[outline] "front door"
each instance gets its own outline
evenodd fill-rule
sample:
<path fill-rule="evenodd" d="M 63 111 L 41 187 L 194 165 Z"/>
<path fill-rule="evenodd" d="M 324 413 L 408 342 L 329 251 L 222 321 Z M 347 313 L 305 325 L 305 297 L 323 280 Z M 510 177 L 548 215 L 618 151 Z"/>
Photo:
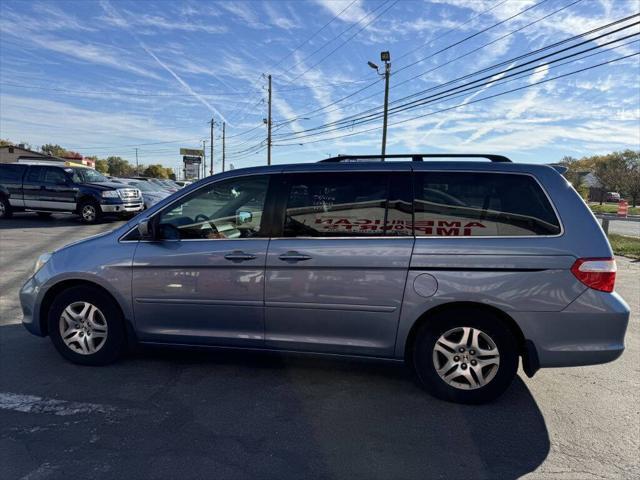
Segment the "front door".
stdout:
<path fill-rule="evenodd" d="M 265 295 L 265 344 L 270 347 L 349 354 L 391 356 L 393 352 L 404 288 L 414 241 L 411 229 L 412 214 L 410 193 L 411 189 L 409 172 L 373 172 L 351 171 L 283 175 L 278 195 L 287 201 L 280 207 L 282 231 L 278 238 L 271 238 L 267 260 L 267 279 Z"/>
<path fill-rule="evenodd" d="M 201 344 L 251 346 L 262 346 L 264 337 L 264 272 L 268 242 L 262 215 L 269 183 L 269 175 L 241 177 L 214 182 L 175 202 L 164 209 L 155 220 L 157 241 L 141 241 L 136 250 L 133 267 L 133 292 L 136 328 L 141 341 L 148 341 Z"/>
<path fill-rule="evenodd" d="M 66 175 L 63 169 L 56 167 L 45 167 L 44 172 L 43 184 L 44 188 L 41 192 L 41 195 L 39 207 L 48 210 L 74 211 L 76 208 L 76 200 L 75 198 L 77 190 L 72 184 L 70 180 Z"/>

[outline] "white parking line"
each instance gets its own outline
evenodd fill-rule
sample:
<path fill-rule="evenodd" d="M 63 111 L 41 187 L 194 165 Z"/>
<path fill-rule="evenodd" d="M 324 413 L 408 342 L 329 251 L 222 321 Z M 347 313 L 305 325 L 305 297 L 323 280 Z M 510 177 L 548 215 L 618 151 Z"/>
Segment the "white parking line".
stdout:
<path fill-rule="evenodd" d="M 0 409 L 17 411 L 27 413 L 43 413 L 63 416 L 87 413 L 109 413 L 115 411 L 115 408 L 105 405 L 89 403 L 75 402 L 53 399 L 49 399 L 37 396 L 11 393 L 0 393 Z"/>

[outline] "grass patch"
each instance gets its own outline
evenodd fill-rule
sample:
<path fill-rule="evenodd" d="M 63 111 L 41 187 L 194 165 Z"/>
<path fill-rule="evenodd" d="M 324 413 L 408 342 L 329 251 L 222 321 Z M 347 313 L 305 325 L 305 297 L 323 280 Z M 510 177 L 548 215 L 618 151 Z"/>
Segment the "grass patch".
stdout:
<path fill-rule="evenodd" d="M 618 210 L 618 203 L 605 203 L 601 205 L 597 203 L 590 203 L 589 206 L 594 213 L 609 214 L 616 214 Z M 630 205 L 628 212 L 629 215 L 640 215 L 640 207 L 631 207 Z"/>
<path fill-rule="evenodd" d="M 615 234 L 609 234 L 608 237 L 612 248 L 615 254 L 624 256 L 636 259 L 640 259 L 640 238 L 631 237 Z"/>

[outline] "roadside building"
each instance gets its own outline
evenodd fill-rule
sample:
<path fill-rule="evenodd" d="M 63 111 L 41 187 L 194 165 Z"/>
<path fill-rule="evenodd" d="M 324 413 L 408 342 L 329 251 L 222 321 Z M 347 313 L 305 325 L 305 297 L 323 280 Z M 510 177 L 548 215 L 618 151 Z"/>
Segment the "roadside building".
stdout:
<path fill-rule="evenodd" d="M 19 158 L 24 157 L 38 159 L 49 157 L 48 155 L 26 148 L 24 144 L 20 144 L 18 145 L 6 145 L 0 147 L 0 163 L 12 163 L 16 162 Z"/>

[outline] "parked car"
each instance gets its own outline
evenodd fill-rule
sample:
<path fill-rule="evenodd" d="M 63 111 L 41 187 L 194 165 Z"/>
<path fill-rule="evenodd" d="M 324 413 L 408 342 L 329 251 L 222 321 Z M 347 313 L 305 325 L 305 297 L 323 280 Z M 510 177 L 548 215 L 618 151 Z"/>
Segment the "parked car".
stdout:
<path fill-rule="evenodd" d="M 142 197 L 139 189 L 127 187 L 121 184 L 113 183 L 97 171 L 86 167 L 67 167 L 51 165 L 32 165 L 23 163 L 17 164 L 0 164 L 0 218 L 8 218 L 16 211 L 35 211 L 41 216 L 50 216 L 53 212 L 78 214 L 84 223 L 95 223 L 105 214 L 112 214 L 120 216 L 135 214 L 143 209 Z"/>
<path fill-rule="evenodd" d="M 612 361 L 622 355 L 630 308 L 614 290 L 616 265 L 606 236 L 584 202 L 558 172 L 549 166 L 516 164 L 498 155 L 488 155 L 489 161 L 426 161 L 432 156 L 415 154 L 412 161 L 375 161 L 368 157 L 337 157 L 318 163 L 236 169 L 202 180 L 165 199 L 116 230 L 41 256 L 20 294 L 25 327 L 35 335 L 49 335 L 58 351 L 69 361 L 87 365 L 103 365 L 119 359 L 128 343 L 171 344 L 356 356 L 405 362 L 415 370 L 421 386 L 438 398 L 465 403 L 482 403 L 498 397 L 514 379 L 521 358 L 524 372 L 531 377 L 540 368 L 599 364 Z"/>
<path fill-rule="evenodd" d="M 172 193 L 177 191 L 181 189 L 182 188 L 178 185 L 169 180 L 163 179 L 153 178 L 149 181 L 171 192 Z"/>
<path fill-rule="evenodd" d="M 161 188 L 154 183 L 133 179 L 125 179 L 116 180 L 139 189 L 141 191 L 145 209 L 149 208 L 161 200 L 170 195 L 170 192 Z"/>
<path fill-rule="evenodd" d="M 621 200 L 621 196 L 620 193 L 616 192 L 607 192 L 605 196 L 605 202 L 613 202 L 617 203 Z"/>
<path fill-rule="evenodd" d="M 192 183 L 191 181 L 181 180 L 175 180 L 174 183 L 181 187 L 184 187 L 191 184 Z"/>

